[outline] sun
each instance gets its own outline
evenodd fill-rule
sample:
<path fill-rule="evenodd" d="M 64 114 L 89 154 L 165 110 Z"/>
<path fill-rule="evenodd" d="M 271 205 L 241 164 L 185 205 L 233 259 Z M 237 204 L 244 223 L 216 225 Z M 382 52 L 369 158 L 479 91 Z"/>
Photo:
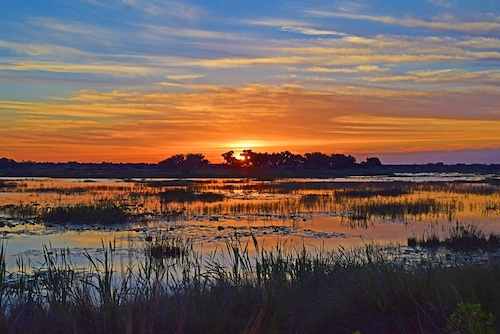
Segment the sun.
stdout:
<path fill-rule="evenodd" d="M 240 161 L 246 160 L 245 159 L 245 157 L 240 154 L 238 154 L 233 157 Z"/>

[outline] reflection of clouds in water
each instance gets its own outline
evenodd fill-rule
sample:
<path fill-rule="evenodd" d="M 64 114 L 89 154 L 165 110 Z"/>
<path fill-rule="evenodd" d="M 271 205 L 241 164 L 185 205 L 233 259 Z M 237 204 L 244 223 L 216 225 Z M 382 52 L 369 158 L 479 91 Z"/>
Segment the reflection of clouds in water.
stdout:
<path fill-rule="evenodd" d="M 488 178 L 494 180 L 496 176 L 453 173 L 421 173 L 417 174 L 397 174 L 390 176 L 361 176 L 327 179 L 288 179 L 269 181 L 242 179 L 166 180 L 93 180 L 87 183 L 77 179 L 15 179 L 18 183 L 17 192 L 10 188 L 0 194 L 0 208 L 21 203 L 44 208 L 45 202 L 54 207 L 84 202 L 97 203 L 106 198 L 127 205 L 133 214 L 135 220 L 123 225 L 110 225 L 42 224 L 38 220 L 12 217 L 0 210 L 0 232 L 7 241 L 8 261 L 15 262 L 15 256 L 24 255 L 41 258 L 43 245 L 51 245 L 56 249 L 68 248 L 80 258 L 86 249 L 93 255 L 99 256 L 103 239 L 106 243 L 115 240 L 120 258 L 128 255 L 129 250 L 140 251 L 144 246 L 145 238 L 159 233 L 173 237 L 188 238 L 202 251 L 224 243 L 235 236 L 247 240 L 252 237 L 274 240 L 287 238 L 316 244 L 328 240 L 330 245 L 340 242 L 351 245 L 365 240 L 384 243 L 393 242 L 405 243 L 407 237 L 419 235 L 429 222 L 438 221 L 444 228 L 448 222 L 445 217 L 431 216 L 409 216 L 392 218 L 375 214 L 369 218 L 369 225 L 347 221 L 349 207 L 368 207 L 390 203 L 393 208 L 407 208 L 409 203 L 418 204 L 418 199 L 430 197 L 443 207 L 456 203 L 462 205 L 456 211 L 456 219 L 462 222 L 475 222 L 485 227 L 485 232 L 498 231 L 499 191 L 496 182 L 482 182 Z M 211 192 L 224 194 L 224 200 L 211 203 L 199 201 L 179 203 L 175 202 L 161 203 L 157 194 L 169 188 L 187 188 L 195 193 Z"/>

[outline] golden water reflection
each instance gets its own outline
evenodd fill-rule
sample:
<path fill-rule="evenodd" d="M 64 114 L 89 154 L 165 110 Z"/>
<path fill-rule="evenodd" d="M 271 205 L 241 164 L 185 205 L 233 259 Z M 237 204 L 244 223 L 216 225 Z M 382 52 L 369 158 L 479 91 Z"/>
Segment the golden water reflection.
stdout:
<path fill-rule="evenodd" d="M 498 178 L 490 176 L 464 178 L 463 174 L 452 178 L 424 176 L 420 178 L 414 175 L 403 177 L 344 178 L 327 180 L 309 179 L 292 179 L 268 181 L 245 179 L 162 179 L 140 180 L 105 179 L 53 179 L 49 178 L 15 179 L 2 178 L 0 185 L 0 231 L 8 241 L 8 256 L 35 253 L 48 243 L 57 248 L 96 249 L 102 247 L 102 240 L 118 240 L 120 248 L 133 248 L 141 244 L 145 237 L 162 231 L 168 235 L 189 238 L 205 252 L 223 246 L 228 238 L 254 236 L 265 246 L 281 242 L 298 245 L 304 244 L 317 249 L 357 245 L 372 241 L 384 244 L 406 244 L 408 237 L 421 235 L 430 229 L 443 234 L 457 222 L 478 224 L 485 233 L 500 231 L 500 189 Z M 58 207 L 69 207 L 77 205 L 95 205 L 101 203 L 113 203 L 131 216 L 129 223 L 117 226 L 61 224 L 39 221 L 40 213 Z"/>

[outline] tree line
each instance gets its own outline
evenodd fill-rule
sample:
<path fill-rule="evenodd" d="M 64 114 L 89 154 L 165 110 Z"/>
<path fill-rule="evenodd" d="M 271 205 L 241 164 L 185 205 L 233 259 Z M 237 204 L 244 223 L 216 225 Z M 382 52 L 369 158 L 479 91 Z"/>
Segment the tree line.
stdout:
<path fill-rule="evenodd" d="M 309 169 L 347 169 L 359 167 L 364 168 L 374 168 L 382 166 L 381 161 L 376 157 L 369 157 L 364 161 L 357 163 L 356 158 L 350 155 L 338 154 L 325 154 L 320 152 L 306 153 L 304 155 L 296 154 L 286 151 L 276 153 L 261 153 L 248 149 L 243 151 L 237 157 L 234 151 L 230 151 L 226 152 L 221 155 L 224 160 L 223 165 L 234 168 L 267 168 L 271 169 L 275 168 L 294 169 L 302 168 Z M 182 168 L 187 169 L 208 167 L 210 163 L 203 154 L 197 153 L 190 153 L 186 155 L 178 154 L 170 157 L 158 163 L 159 167 L 169 169 Z"/>

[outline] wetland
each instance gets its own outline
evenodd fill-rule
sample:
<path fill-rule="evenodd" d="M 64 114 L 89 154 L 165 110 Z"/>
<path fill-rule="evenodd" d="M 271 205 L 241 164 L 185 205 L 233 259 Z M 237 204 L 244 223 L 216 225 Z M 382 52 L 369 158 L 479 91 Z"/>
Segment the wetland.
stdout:
<path fill-rule="evenodd" d="M 2 328 L 38 332 L 28 325 L 42 317 L 54 317 L 62 332 L 87 332 L 79 314 L 92 323 L 88 331 L 101 332 L 135 330 L 207 332 L 280 331 L 312 332 L 335 328 L 344 331 L 380 332 L 389 331 L 469 330 L 474 325 L 454 322 L 452 316 L 458 312 L 470 313 L 478 308 L 486 316 L 478 326 L 491 329 L 499 311 L 497 280 L 499 273 L 498 233 L 500 229 L 500 182 L 497 174 L 442 173 L 402 173 L 393 175 L 270 179 L 244 178 L 162 178 L 114 179 L 23 177 L 5 177 L 0 179 L 1 280 Z M 450 245 L 471 235 L 481 237 L 483 241 L 464 251 Z M 25 313 L 28 307 L 36 307 L 33 318 Z M 313 308 L 306 313 L 301 301 Z M 42 329 L 52 325 L 44 319 Z M 73 319 L 65 324 L 63 318 Z"/>

